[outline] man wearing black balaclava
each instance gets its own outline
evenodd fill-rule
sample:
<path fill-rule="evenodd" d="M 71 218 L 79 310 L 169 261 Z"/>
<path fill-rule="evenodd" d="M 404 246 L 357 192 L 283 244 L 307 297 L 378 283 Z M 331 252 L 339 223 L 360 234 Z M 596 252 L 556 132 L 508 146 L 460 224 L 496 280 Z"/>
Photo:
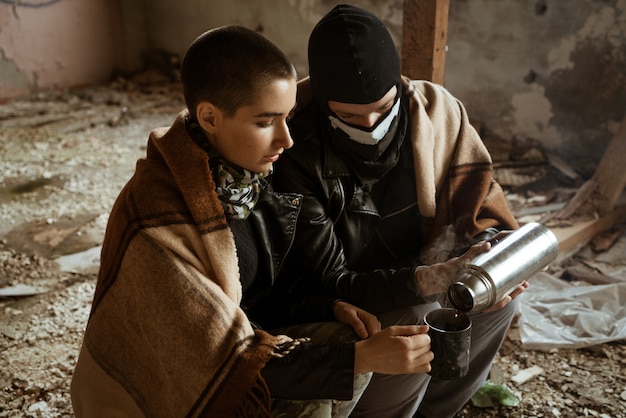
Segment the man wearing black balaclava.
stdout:
<path fill-rule="evenodd" d="M 479 136 L 470 124 L 464 106 L 442 87 L 425 81 L 411 81 L 401 76 L 401 62 L 389 32 L 379 18 L 364 10 L 350 5 L 338 5 L 314 27 L 309 42 L 309 78 L 301 81 L 298 86 L 299 108 L 290 125 L 295 144 L 274 167 L 273 184 L 277 191 L 301 193 L 304 197 L 289 261 L 280 280 L 291 281 L 290 297 L 319 293 L 350 302 L 377 315 L 382 325 L 419 323 L 426 312 L 438 307 L 456 271 L 473 256 L 490 248 L 481 241 L 503 230 L 516 229 L 518 224 L 508 208 L 502 189 L 493 179 L 491 159 Z M 394 376 L 375 374 L 352 416 L 365 417 L 453 417 L 483 383 L 517 308 L 515 298 L 527 287 L 525 283 L 486 312 L 471 312 L 472 328 L 471 363 L 468 375 L 458 380 L 441 381 L 424 374 Z"/>

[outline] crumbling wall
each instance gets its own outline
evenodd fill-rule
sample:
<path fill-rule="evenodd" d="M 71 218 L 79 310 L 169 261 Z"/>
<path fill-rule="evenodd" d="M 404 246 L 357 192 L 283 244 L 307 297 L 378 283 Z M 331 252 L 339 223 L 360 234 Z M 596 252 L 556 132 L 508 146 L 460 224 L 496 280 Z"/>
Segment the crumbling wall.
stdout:
<path fill-rule="evenodd" d="M 465 104 L 472 119 L 477 122 L 491 135 L 506 141 L 536 141 L 568 162 L 584 176 L 590 173 L 584 171 L 599 160 L 626 111 L 626 0 L 450 0 L 445 86 Z M 182 53 L 195 36 L 210 27 L 234 23 L 257 29 L 279 45 L 291 58 L 301 76 L 308 74 L 306 51 L 308 36 L 317 21 L 340 1 L 316 0 L 266 0 L 255 2 L 240 0 L 207 3 L 196 0 L 180 0 L 175 4 L 167 0 L 155 0 L 148 21 L 160 26 L 160 31 L 150 30 L 155 44 L 166 45 L 169 50 Z M 404 0 L 377 1 L 373 0 L 354 0 L 346 2 L 363 7 L 377 14 L 389 28 L 398 47 L 402 44 L 402 12 Z M 185 23 L 185 28 L 161 25 L 168 19 Z"/>
<path fill-rule="evenodd" d="M 598 161 L 626 112 L 626 0 L 450 0 L 445 86 L 466 105 L 472 119 L 482 125 L 487 132 L 504 141 L 533 140 L 578 168 Z M 227 1 L 177 0 L 0 0 L 0 100 L 36 89 L 91 83 L 107 79 L 114 68 L 137 69 L 144 63 L 146 52 L 155 51 L 182 55 L 193 39 L 207 29 L 226 24 L 238 24 L 258 30 L 282 48 L 294 62 L 300 76 L 307 76 L 307 43 L 309 34 L 318 20 L 341 0 L 231 0 Z M 402 12 L 404 0 L 343 0 L 372 11 L 386 23 L 398 47 L 402 42 Z"/>
<path fill-rule="evenodd" d="M 118 2 L 102 0 L 0 0 L 0 101 L 15 97 L 40 89 L 61 88 L 65 87 L 99 82 L 109 79 L 114 68 L 123 65 L 123 34 Z"/>
<path fill-rule="evenodd" d="M 504 140 L 534 140 L 575 167 L 585 167 L 587 161 L 598 161 L 621 121 L 626 115 L 626 0 L 574 0 L 570 1 L 544 0 L 529 1 L 451 0 L 450 7 L 446 77 L 446 84 L 467 106 L 473 119 L 481 121 L 485 127 Z"/>

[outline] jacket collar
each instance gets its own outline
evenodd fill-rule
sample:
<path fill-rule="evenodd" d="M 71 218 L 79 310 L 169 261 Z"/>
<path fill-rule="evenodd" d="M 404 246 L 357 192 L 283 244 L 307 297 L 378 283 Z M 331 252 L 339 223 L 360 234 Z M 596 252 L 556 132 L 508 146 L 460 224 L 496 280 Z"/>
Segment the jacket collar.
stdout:
<path fill-rule="evenodd" d="M 259 244 L 258 249 L 262 262 L 266 269 L 268 279 L 272 282 L 280 271 L 283 263 L 293 243 L 296 229 L 296 224 L 302 203 L 302 195 L 294 193 L 277 193 L 267 189 L 263 189 L 254 210 L 250 213 L 250 219 L 259 235 Z"/>

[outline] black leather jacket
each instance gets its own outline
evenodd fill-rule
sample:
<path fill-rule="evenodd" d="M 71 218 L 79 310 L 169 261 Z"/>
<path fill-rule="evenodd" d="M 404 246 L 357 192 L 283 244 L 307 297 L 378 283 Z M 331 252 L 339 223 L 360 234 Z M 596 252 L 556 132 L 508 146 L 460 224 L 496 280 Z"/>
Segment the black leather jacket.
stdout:
<path fill-rule="evenodd" d="M 378 182 L 371 189 L 362 187 L 357 183 L 346 165 L 329 144 L 329 140 L 320 129 L 316 106 L 310 105 L 298 114 L 291 124 L 292 136 L 297 139 L 294 147 L 286 152 L 276 164 L 273 182 L 275 190 L 301 193 L 304 199 L 297 227 L 297 237 L 287 268 L 288 276 L 300 278 L 298 292 L 336 297 L 351 302 L 372 313 L 378 313 L 405 306 L 409 306 L 425 302 L 412 285 L 417 261 L 406 258 L 416 254 L 420 244 L 418 214 L 415 196 L 403 194 L 403 190 L 415 190 L 414 186 L 406 187 L 406 182 L 414 182 L 409 141 L 402 148 L 409 147 L 408 152 L 402 151 L 399 164 L 385 177 L 389 179 L 400 179 L 401 185 L 389 181 Z"/>
<path fill-rule="evenodd" d="M 275 279 L 283 267 L 284 262 L 294 239 L 295 227 L 302 200 L 301 195 L 291 194 L 278 194 L 263 190 L 249 218 L 255 235 L 259 269 L 253 284 L 244 294 L 241 305 L 253 325 L 271 331 L 273 327 L 299 321 L 285 319 L 292 307 L 294 300 L 281 291 Z M 351 399 L 354 368 L 354 344 L 321 345 L 308 343 L 302 343 L 288 356 L 271 359 L 262 371 L 264 377 L 274 398 L 297 399 Z M 315 321 L 332 320 L 332 300 L 327 298 L 305 298 L 297 301 L 299 306 L 310 304 L 313 308 L 308 310 L 310 319 Z"/>
<path fill-rule="evenodd" d="M 259 269 L 252 286 L 244 294 L 241 304 L 242 308 L 248 315 L 253 325 L 266 330 L 310 322 L 335 321 L 332 309 L 336 298 L 315 294 L 303 294 L 293 295 L 291 291 L 294 284 L 291 278 L 294 271 L 286 268 L 287 257 L 295 241 L 296 222 L 301 209 L 302 195 L 293 193 L 274 193 L 268 183 L 249 217 L 255 232 L 256 247 L 259 259 Z"/>
<path fill-rule="evenodd" d="M 361 186 L 331 144 L 328 133 L 318 127 L 325 125 L 317 106 L 313 103 L 300 111 L 291 122 L 292 136 L 297 139 L 294 147 L 286 152 L 276 164 L 273 182 L 275 190 L 295 192 L 303 195 L 303 203 L 297 226 L 297 234 L 286 270 L 291 282 L 298 276 L 299 281 L 293 292 L 310 295 L 317 294 L 343 299 L 375 314 L 399 308 L 428 302 L 419 292 L 415 284 L 415 269 L 422 263 L 417 259 L 423 244 L 421 228 L 430 221 L 422 217 L 418 211 L 411 145 L 409 140 L 403 141 L 398 164 L 371 187 Z"/>

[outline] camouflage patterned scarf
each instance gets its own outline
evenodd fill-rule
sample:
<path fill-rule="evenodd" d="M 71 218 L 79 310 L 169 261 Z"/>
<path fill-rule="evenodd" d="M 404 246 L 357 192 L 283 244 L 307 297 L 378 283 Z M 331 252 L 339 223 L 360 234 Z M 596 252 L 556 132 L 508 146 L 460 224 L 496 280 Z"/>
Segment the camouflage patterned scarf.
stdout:
<path fill-rule="evenodd" d="M 261 180 L 266 177 L 269 173 L 255 173 L 232 164 L 218 156 L 212 156 L 209 161 L 212 171 L 213 178 L 216 184 L 216 191 L 228 219 L 246 219 L 255 206 L 258 199 L 261 188 Z"/>

